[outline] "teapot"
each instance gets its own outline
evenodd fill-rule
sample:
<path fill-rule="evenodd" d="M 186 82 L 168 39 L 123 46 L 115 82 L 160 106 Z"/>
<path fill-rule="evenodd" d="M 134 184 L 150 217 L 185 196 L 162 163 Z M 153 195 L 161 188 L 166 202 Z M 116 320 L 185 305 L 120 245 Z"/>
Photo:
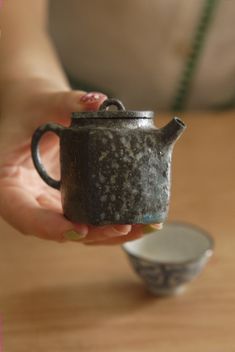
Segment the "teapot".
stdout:
<path fill-rule="evenodd" d="M 126 110 L 123 104 L 118 99 L 106 99 L 97 111 L 79 112 L 73 112 L 71 118 L 71 125 L 67 127 L 54 123 L 48 123 L 36 129 L 33 135 L 31 144 L 32 158 L 36 169 L 43 180 L 50 186 L 61 192 L 62 206 L 65 217 L 74 222 L 97 225 L 114 224 L 139 224 L 160 223 L 166 220 L 169 206 L 171 179 L 171 164 L 173 145 L 187 126 L 178 118 L 173 118 L 165 127 L 157 128 L 154 123 L 154 111 L 136 111 Z M 48 131 L 56 133 L 60 140 L 60 158 L 61 180 L 55 180 L 48 175 L 41 162 L 39 148 L 39 143 L 42 136 Z"/>

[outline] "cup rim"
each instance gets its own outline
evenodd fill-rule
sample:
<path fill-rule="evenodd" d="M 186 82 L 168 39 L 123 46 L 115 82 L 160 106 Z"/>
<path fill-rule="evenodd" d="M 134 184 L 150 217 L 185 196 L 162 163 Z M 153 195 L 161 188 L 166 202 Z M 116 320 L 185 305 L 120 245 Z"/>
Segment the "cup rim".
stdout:
<path fill-rule="evenodd" d="M 153 264 L 174 266 L 177 265 L 189 265 L 201 260 L 206 257 L 208 259 L 213 255 L 215 246 L 215 242 L 213 238 L 209 233 L 209 232 L 200 227 L 200 226 L 192 224 L 187 222 L 179 221 L 171 221 L 166 223 L 166 225 L 182 226 L 193 229 L 197 231 L 206 238 L 208 239 L 208 244 L 209 242 L 208 248 L 200 255 L 194 257 L 190 259 L 178 261 L 171 261 L 151 260 L 147 258 L 140 255 L 139 256 L 134 254 L 129 251 L 128 250 L 125 245 L 130 242 L 127 242 L 121 245 L 122 248 L 127 255 L 135 258 L 138 260 L 143 260 Z M 138 239 L 136 240 L 141 240 L 142 238 Z M 158 230 L 155 231 L 158 232 Z"/>

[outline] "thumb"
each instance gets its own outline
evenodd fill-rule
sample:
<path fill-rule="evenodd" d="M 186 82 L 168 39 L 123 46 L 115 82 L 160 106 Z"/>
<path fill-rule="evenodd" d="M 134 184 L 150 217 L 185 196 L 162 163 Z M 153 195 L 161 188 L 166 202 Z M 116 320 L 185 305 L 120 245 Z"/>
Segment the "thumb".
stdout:
<path fill-rule="evenodd" d="M 92 111 L 96 111 L 103 102 L 108 97 L 102 93 L 96 92 L 89 92 L 89 93 L 82 91 L 63 91 L 61 92 L 55 92 L 47 94 L 45 98 L 48 102 L 44 102 L 47 107 L 47 112 L 45 117 L 46 119 L 50 118 L 50 120 L 61 120 L 70 118 L 71 112 Z"/>

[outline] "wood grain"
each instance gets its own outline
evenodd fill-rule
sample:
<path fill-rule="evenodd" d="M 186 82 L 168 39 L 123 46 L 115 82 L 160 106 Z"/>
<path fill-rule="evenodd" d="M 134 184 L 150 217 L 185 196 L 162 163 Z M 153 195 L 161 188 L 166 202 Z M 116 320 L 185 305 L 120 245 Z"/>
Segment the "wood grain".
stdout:
<path fill-rule="evenodd" d="M 169 219 L 190 222 L 202 227 L 212 234 L 216 243 L 216 253 L 202 274 L 189 286 L 187 291 L 180 296 L 165 298 L 156 298 L 147 293 L 145 288 L 132 271 L 120 247 L 105 247 L 89 248 L 76 243 L 69 243 L 62 245 L 22 236 L 8 226 L 4 221 L 0 221 L 0 312 L 3 322 L 3 344 L 5 352 L 40 352 L 44 351 L 57 352 L 93 351 L 132 352 L 178 352 L 235 352 L 235 222 L 235 113 L 201 114 L 185 114 L 184 119 L 188 126 L 187 132 L 176 145 L 173 161 L 173 177 L 172 198 Z M 164 125 L 170 116 L 163 116 L 157 124 Z"/>

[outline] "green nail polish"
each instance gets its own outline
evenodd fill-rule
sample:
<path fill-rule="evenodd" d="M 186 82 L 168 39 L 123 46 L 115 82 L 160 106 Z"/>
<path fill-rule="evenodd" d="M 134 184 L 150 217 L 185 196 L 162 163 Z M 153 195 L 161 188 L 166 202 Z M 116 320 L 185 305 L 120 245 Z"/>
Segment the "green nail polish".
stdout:
<path fill-rule="evenodd" d="M 145 225 L 143 229 L 144 234 L 148 234 L 158 231 L 158 229 L 156 228 L 154 228 L 150 225 Z"/>
<path fill-rule="evenodd" d="M 67 240 L 74 241 L 78 241 L 84 238 L 85 236 L 86 238 L 86 236 L 80 233 L 73 230 L 69 230 L 71 231 L 67 231 L 64 235 L 64 236 Z"/>

